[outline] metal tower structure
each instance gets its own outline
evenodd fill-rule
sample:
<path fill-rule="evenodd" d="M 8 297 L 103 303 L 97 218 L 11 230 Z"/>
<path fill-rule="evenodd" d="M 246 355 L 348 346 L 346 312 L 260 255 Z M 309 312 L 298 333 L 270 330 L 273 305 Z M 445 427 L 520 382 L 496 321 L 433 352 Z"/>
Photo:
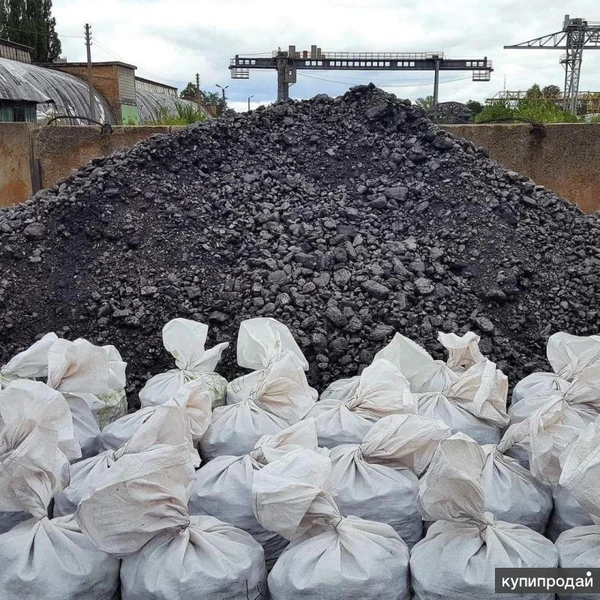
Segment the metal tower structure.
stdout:
<path fill-rule="evenodd" d="M 250 69 L 269 69 L 277 71 L 277 100 L 285 100 L 289 98 L 289 87 L 297 82 L 297 70 L 320 71 L 332 70 L 391 71 L 414 71 L 425 70 L 434 71 L 434 104 L 438 104 L 439 90 L 439 71 L 472 71 L 474 81 L 489 81 L 493 70 L 491 61 L 486 58 L 480 59 L 447 59 L 442 52 L 414 53 L 341 52 L 324 52 L 314 44 L 309 51 L 297 52 L 295 46 L 289 46 L 288 51 L 276 50 L 270 57 L 244 56 L 236 55 L 230 62 L 229 68 L 233 79 L 249 79 Z"/>
<path fill-rule="evenodd" d="M 560 56 L 560 62 L 565 70 L 565 75 L 563 99 L 563 109 L 573 114 L 577 114 L 577 105 L 582 59 L 584 49 L 600 49 L 600 22 L 590 22 L 581 18 L 571 18 L 566 14 L 562 31 L 556 32 L 517 44 L 504 46 L 505 49 L 545 49 L 566 50 L 565 54 Z"/>

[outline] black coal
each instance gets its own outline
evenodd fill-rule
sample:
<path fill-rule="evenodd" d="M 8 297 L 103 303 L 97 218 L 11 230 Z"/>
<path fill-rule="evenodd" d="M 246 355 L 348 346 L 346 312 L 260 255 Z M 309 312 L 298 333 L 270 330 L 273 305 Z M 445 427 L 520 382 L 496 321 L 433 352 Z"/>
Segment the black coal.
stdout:
<path fill-rule="evenodd" d="M 437 330 L 463 332 L 471 328 L 482 335 L 481 349 L 515 381 L 535 369 L 546 369 L 545 346 L 548 335 L 559 330 L 585 335 L 599 331 L 600 221 L 518 174 L 506 171 L 470 142 L 449 136 L 429 121 L 421 109 L 371 86 L 361 86 L 336 99 L 321 95 L 309 101 L 280 103 L 248 114 L 204 123 L 171 135 L 154 137 L 107 159 L 96 159 L 54 188 L 36 194 L 26 205 L 0 212 L 0 359 L 4 361 L 50 329 L 72 339 L 82 336 L 97 344 L 114 343 L 129 363 L 129 391 L 137 390 L 147 377 L 173 365 L 162 347 L 160 333 L 164 323 L 177 315 L 210 323 L 212 342 L 233 340 L 219 370 L 228 377 L 240 373 L 235 364 L 235 337 L 240 320 L 253 316 L 272 316 L 288 324 L 311 363 L 310 383 L 321 388 L 336 378 L 355 375 L 397 330 L 436 351 Z"/>

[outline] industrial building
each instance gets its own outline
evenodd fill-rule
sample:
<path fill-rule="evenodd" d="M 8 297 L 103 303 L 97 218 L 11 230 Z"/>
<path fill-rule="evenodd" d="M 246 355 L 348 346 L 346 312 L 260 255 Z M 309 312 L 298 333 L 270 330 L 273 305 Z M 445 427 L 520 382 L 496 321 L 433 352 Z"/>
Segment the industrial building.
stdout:
<path fill-rule="evenodd" d="M 31 48 L 0 39 L 0 121 L 46 122 L 55 117 L 61 117 L 60 124 L 73 125 L 89 125 L 91 121 L 90 97 L 87 79 L 87 63 L 60 61 L 42 65 L 31 64 Z M 178 98 L 177 88 L 135 76 L 136 66 L 116 61 L 112 62 L 98 62 L 92 64 L 92 80 L 94 91 L 96 121 L 111 124 L 143 124 L 155 122 L 162 114 L 176 114 L 177 104 L 186 104 L 192 101 Z M 205 115 L 211 116 L 205 109 Z"/>

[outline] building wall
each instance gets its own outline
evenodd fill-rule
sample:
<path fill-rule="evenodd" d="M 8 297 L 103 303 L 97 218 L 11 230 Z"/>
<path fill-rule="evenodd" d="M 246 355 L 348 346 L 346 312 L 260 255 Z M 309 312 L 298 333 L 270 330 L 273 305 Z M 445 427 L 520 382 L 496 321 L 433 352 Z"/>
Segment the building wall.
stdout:
<path fill-rule="evenodd" d="M 529 177 L 538 184 L 549 188 L 566 198 L 578 204 L 583 211 L 590 212 L 600 210 L 600 124 L 549 124 L 545 126 L 546 137 L 537 137 L 531 133 L 531 124 L 447 125 L 443 127 L 455 136 L 463 137 L 489 150 L 490 156 L 508 168 Z"/>
<path fill-rule="evenodd" d="M 135 78 L 136 84 L 136 90 L 144 90 L 156 93 L 163 94 L 178 98 L 179 97 L 177 88 L 156 82 L 151 81 L 141 78 L 137 77 Z"/>
<path fill-rule="evenodd" d="M 31 63 L 31 56 L 29 51 L 19 48 L 15 47 L 0 40 L 0 57 L 3 58 L 20 62 Z"/>
<path fill-rule="evenodd" d="M 0 207 L 12 206 L 26 200 L 32 193 L 31 158 L 30 125 L 26 123 L 0 123 Z"/>
<path fill-rule="evenodd" d="M 92 70 L 92 80 L 94 88 L 106 99 L 113 113 L 116 122 L 120 122 L 121 112 L 121 106 L 119 90 L 119 65 L 95 65 Z M 87 82 L 87 66 L 63 65 L 59 63 L 53 64 L 52 68 L 71 74 Z"/>

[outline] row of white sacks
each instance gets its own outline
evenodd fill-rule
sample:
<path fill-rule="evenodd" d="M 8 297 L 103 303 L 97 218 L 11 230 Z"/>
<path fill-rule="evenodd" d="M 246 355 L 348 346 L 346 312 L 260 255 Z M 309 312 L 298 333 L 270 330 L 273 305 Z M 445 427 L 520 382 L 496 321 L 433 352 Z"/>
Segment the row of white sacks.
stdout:
<path fill-rule="evenodd" d="M 252 319 L 241 324 L 237 347 L 238 364 L 253 371 L 229 383 L 213 371 L 227 343 L 205 351 L 207 326 L 180 318 L 165 325 L 162 338 L 178 367 L 150 379 L 140 394 L 142 410 L 126 415 L 124 364 L 114 347 L 96 347 L 83 340 L 68 342 L 49 334 L 0 369 L 0 587 L 11 598 L 118 598 L 256 598 L 373 598 L 408 599 L 411 585 L 417 598 L 492 597 L 495 567 L 600 566 L 600 450 L 600 337 L 551 336 L 547 356 L 555 373 L 534 373 L 515 386 L 511 410 L 506 410 L 507 378 L 479 353 L 477 335 L 439 334 L 449 356 L 447 362 L 437 361 L 416 344 L 398 334 L 359 376 L 333 383 L 319 396 L 306 380 L 307 362 L 288 329 L 273 319 Z"/>

